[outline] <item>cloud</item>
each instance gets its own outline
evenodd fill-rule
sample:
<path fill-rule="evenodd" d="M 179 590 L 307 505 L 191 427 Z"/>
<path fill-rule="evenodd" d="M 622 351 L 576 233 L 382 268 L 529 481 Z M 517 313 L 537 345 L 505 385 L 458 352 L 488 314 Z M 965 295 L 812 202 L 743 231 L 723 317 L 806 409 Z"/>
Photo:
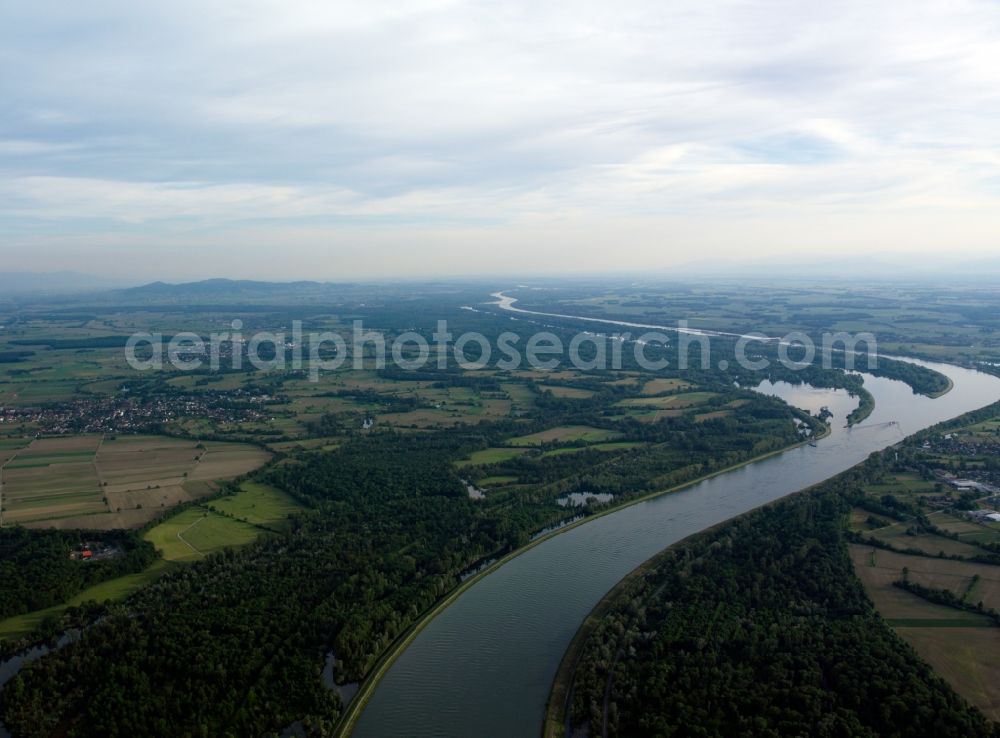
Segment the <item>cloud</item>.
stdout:
<path fill-rule="evenodd" d="M 500 240 L 543 259 L 563 257 L 557 244 L 623 229 L 632 240 L 615 245 L 617 259 L 685 260 L 688 255 L 649 244 L 699 243 L 709 254 L 793 250 L 819 222 L 845 240 L 822 248 L 851 251 L 877 240 L 886 248 L 909 248 L 914 221 L 958 247 L 989 248 L 988 232 L 996 232 L 1000 173 L 1000 5 L 984 0 L 859 2 L 734 1 L 493 3 L 434 0 L 387 2 L 132 2 L 100 0 L 79 7 L 41 0 L 8 8 L 0 36 L 0 99 L 0 253 L 42 244 L 48 257 L 70 261 L 126 229 L 134 249 L 156 254 L 196 237 L 223 262 L 234 238 L 253 232 L 275 239 L 275 249 L 298 248 L 304 259 L 326 239 L 373 237 L 373 244 L 419 242 L 426 264 L 478 272 Z M 253 263 L 266 264 L 263 244 Z M 445 247 L 460 238 L 463 250 Z"/>

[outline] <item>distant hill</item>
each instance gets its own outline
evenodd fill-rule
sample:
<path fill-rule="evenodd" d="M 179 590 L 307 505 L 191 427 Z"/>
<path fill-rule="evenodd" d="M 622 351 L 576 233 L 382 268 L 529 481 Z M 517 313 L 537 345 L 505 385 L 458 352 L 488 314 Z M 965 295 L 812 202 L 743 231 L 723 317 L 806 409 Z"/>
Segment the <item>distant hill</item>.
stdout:
<path fill-rule="evenodd" d="M 309 281 L 283 282 L 273 282 L 250 280 L 234 280 L 222 278 L 214 278 L 200 281 L 181 283 L 168 283 L 161 281 L 115 291 L 119 296 L 154 297 L 187 296 L 191 295 L 203 297 L 221 294 L 232 295 L 244 294 L 258 296 L 264 294 L 282 294 L 292 291 L 312 291 L 328 289 L 332 286 L 328 283 Z"/>
<path fill-rule="evenodd" d="M 161 281 L 109 292 L 108 296 L 115 301 L 129 304 L 187 302 L 202 304 L 225 303 L 236 301 L 256 302 L 274 300 L 299 302 L 332 298 L 347 285 L 313 281 L 275 282 L 251 280 L 214 279 L 183 283 L 168 283 Z"/>

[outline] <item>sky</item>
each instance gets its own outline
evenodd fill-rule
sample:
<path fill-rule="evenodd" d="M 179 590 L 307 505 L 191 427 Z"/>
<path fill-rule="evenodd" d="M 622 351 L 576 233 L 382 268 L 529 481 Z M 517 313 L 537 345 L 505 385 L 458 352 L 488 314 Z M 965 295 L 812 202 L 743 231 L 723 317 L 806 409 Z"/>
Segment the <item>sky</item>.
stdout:
<path fill-rule="evenodd" d="M 36 0 L 0 6 L 0 271 L 75 270 L 134 281 L 218 276 L 275 280 L 580 272 L 667 271 L 685 263 L 805 255 L 862 260 L 874 252 L 923 259 L 957 254 L 1000 255 L 1000 1 L 988 0 L 641 1 L 257 0 L 93 0 L 84 4 Z"/>

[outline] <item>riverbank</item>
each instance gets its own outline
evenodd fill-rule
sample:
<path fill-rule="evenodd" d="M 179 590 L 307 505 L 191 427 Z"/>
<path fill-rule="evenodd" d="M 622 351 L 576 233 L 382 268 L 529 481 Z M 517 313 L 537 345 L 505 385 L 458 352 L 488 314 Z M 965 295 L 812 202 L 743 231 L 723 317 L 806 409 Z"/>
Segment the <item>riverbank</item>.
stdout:
<path fill-rule="evenodd" d="M 462 582 L 426 611 L 402 634 L 391 644 L 362 683 L 357 694 L 348 706 L 335 727 L 333 735 L 337 738 L 348 738 L 383 676 L 421 631 L 468 589 L 505 564 L 539 545 L 580 526 L 637 504 L 690 488 L 713 478 L 770 458 L 829 436 L 832 431 L 829 425 L 824 424 L 821 432 L 814 437 L 755 456 L 671 487 L 630 499 L 557 529 L 532 541 L 500 558 L 487 568 Z"/>
<path fill-rule="evenodd" d="M 542 733 L 543 738 L 565 738 L 567 734 L 567 714 L 576 672 L 585 645 L 596 628 L 610 610 L 612 605 L 624 588 L 637 578 L 645 575 L 660 554 L 657 554 L 635 568 L 602 597 L 580 626 L 566 650 L 553 681 L 546 707 Z"/>

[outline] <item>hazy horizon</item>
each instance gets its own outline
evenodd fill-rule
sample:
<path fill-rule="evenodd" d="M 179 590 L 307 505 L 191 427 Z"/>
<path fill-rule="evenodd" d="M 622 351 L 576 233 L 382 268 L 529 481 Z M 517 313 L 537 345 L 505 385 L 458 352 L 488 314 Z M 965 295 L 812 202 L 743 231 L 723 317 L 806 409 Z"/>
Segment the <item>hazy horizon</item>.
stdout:
<path fill-rule="evenodd" d="M 1000 257 L 965 254 L 950 255 L 946 262 L 914 259 L 907 255 L 884 252 L 865 255 L 863 271 L 852 259 L 822 259 L 806 254 L 796 258 L 776 257 L 740 259 L 696 260 L 668 268 L 640 270 L 522 270 L 469 272 L 434 276 L 388 272 L 378 275 L 333 275 L 317 273 L 300 277 L 283 277 L 266 273 L 190 272 L 178 276 L 153 269 L 122 276 L 103 275 L 95 271 L 59 270 L 44 271 L 0 269 L 0 289 L 12 292 L 65 292 L 140 287 L 155 283 L 174 285 L 212 281 L 242 281 L 281 284 L 294 282 L 378 284 L 382 283 L 481 282 L 528 284 L 649 282 L 649 284 L 700 281 L 707 284 L 740 281 L 754 284 L 781 283 L 796 279 L 802 286 L 849 281 L 856 284 L 903 283 L 921 284 L 932 283 L 943 285 L 991 283 L 1000 276 Z"/>
<path fill-rule="evenodd" d="M 1000 5 L 986 1 L 864 3 L 853 0 L 818 6 L 791 2 L 649 3 L 504 4 L 423 0 L 379 3 L 295 1 L 132 3 L 108 0 L 77 6 L 44 1 L 5 8 L 0 34 L 6 73 L 0 81 L 0 252 L 6 272 L 74 270 L 137 283 L 155 277 L 177 282 L 211 276 L 281 280 L 457 277 L 471 274 L 664 271 L 694 261 L 791 256 L 850 260 L 883 252 L 931 262 L 960 253 L 971 260 L 1000 252 L 1000 46 Z"/>

